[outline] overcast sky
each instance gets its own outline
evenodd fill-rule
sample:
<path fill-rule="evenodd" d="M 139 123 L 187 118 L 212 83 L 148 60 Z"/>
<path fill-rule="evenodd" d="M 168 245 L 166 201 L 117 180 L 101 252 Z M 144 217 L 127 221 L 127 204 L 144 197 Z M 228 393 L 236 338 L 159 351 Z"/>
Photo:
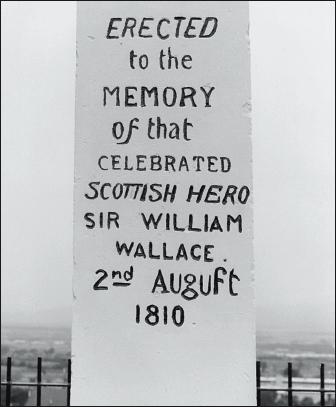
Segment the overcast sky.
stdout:
<path fill-rule="evenodd" d="M 250 3 L 252 70 L 253 139 L 254 162 L 255 254 L 257 321 L 260 327 L 288 323 L 289 328 L 332 330 L 334 322 L 334 159 L 335 19 L 335 3 L 322 1 L 298 2 L 255 1 Z M 2 227 L 2 314 L 7 315 L 12 313 L 31 314 L 45 310 L 71 307 L 73 176 L 76 3 L 69 1 L 1 1 L 2 63 Z"/>

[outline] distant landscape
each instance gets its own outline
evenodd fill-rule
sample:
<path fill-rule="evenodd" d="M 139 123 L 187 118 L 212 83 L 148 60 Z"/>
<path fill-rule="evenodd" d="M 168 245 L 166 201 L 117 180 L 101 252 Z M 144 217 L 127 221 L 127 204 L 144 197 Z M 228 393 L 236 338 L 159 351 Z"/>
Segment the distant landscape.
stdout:
<path fill-rule="evenodd" d="M 41 356 L 43 361 L 42 370 L 42 381 L 50 383 L 65 383 L 67 379 L 67 362 L 71 355 L 71 331 L 69 327 L 60 327 L 55 328 L 45 327 L 21 326 L 16 324 L 12 326 L 1 326 L 1 381 L 6 380 L 6 365 L 8 356 L 12 358 L 12 381 L 24 383 L 36 382 L 37 376 L 37 358 Z M 24 405 L 36 405 L 36 388 L 30 387 L 13 387 L 11 393 L 11 405 L 23 406 Z M 66 389 L 62 388 L 44 388 L 42 391 L 42 406 L 50 405 L 61 406 L 66 406 Z M 5 400 L 5 386 L 1 386 L 1 406 L 6 405 Z"/>
<path fill-rule="evenodd" d="M 71 330 L 69 325 L 53 327 L 3 324 L 1 331 L 1 381 L 6 380 L 6 365 L 8 357 L 12 357 L 12 380 L 18 382 L 36 382 L 36 369 L 38 356 L 43 358 L 42 381 L 53 383 L 65 383 L 67 378 L 67 361 L 71 356 Z M 335 335 L 331 332 L 297 332 L 272 329 L 257 332 L 257 359 L 261 361 L 262 376 L 264 379 L 285 377 L 287 373 L 287 364 L 290 360 L 293 364 L 293 378 L 314 379 L 319 378 L 319 367 L 321 363 L 325 364 L 326 379 L 335 381 Z M 22 387 L 12 390 L 12 405 L 33 405 L 36 401 L 36 390 Z M 66 405 L 66 390 L 57 388 L 52 389 L 44 388 L 42 392 L 47 400 L 44 405 L 50 405 L 50 400 L 54 400 L 53 405 Z M 283 396 L 278 396 L 273 392 L 265 392 L 263 405 L 286 405 Z M 306 395 L 296 398 L 296 405 L 315 405 L 313 399 Z M 1 405 L 5 405 L 5 386 L 2 386 L 1 395 Z M 327 398 L 327 405 L 335 405 L 334 395 Z M 35 401 L 31 399 L 35 397 Z"/>

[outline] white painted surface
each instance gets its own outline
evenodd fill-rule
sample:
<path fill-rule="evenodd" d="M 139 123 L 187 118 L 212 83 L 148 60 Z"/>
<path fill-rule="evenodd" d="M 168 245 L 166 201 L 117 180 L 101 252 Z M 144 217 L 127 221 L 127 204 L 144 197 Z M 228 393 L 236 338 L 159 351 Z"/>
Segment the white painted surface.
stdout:
<path fill-rule="evenodd" d="M 252 236 L 252 196 L 243 204 L 238 202 L 221 204 L 228 185 L 252 189 L 251 121 L 249 112 L 250 92 L 250 65 L 248 31 L 248 2 L 78 2 L 76 112 L 74 247 L 75 268 L 74 277 L 73 369 L 72 405 L 255 405 L 255 353 Z M 176 185 L 175 202 L 150 202 L 148 192 L 145 200 L 125 198 L 113 199 L 109 185 L 103 190 L 107 198 L 87 199 L 84 195 L 93 196 L 90 182 L 110 183 L 112 187 L 119 183 L 162 184 Z M 179 294 L 165 293 L 159 288 L 151 292 L 160 269 L 170 292 L 169 275 L 174 272 L 176 284 L 179 275 L 195 274 L 197 281 L 192 287 L 200 294 L 199 277 L 212 275 L 212 290 L 208 296 L 201 295 L 189 302 Z M 115 27 L 122 27 L 127 16 L 137 18 L 137 28 L 142 17 L 155 18 L 146 25 L 154 27 L 161 18 L 169 18 L 171 24 L 162 23 L 162 34 L 171 33 L 172 37 L 163 41 L 156 36 L 156 28 L 143 31 L 154 38 L 124 37 L 112 40 L 105 37 L 112 17 L 122 19 Z M 148 119 L 158 117 L 164 122 L 181 124 L 186 119 L 194 125 L 187 128 L 189 141 L 181 139 L 149 139 L 147 135 Z M 175 16 L 186 16 L 180 27 L 183 35 L 190 17 L 201 17 L 202 21 L 193 21 L 197 36 L 206 17 L 217 17 L 218 31 L 210 38 L 174 38 L 172 25 Z M 194 227 L 202 227 L 206 213 L 210 224 L 216 215 L 224 231 L 205 232 L 164 230 L 166 213 L 177 215 L 177 226 L 187 228 L 189 215 L 194 216 Z M 150 171 L 148 157 L 153 156 L 173 156 L 179 161 L 183 155 L 188 162 L 189 171 Z M 196 91 L 194 108 L 187 99 L 186 106 L 165 107 L 161 94 L 165 87 L 175 87 L 179 101 L 182 87 L 193 87 Z M 153 106 L 153 97 L 148 99 L 146 107 L 125 107 L 124 95 L 126 86 L 135 86 L 133 102 L 140 104 L 140 86 L 157 87 L 159 106 Z M 140 171 L 112 170 L 110 159 L 102 159 L 104 170 L 98 167 L 99 157 L 112 155 L 128 156 L 129 165 L 135 168 L 136 155 L 145 155 L 146 171 Z M 158 61 L 160 50 L 167 51 L 169 46 L 173 55 L 192 57 L 191 69 L 160 69 Z M 210 245 L 209 262 L 200 261 L 175 257 L 182 243 L 188 251 L 192 245 Z M 91 223 L 84 219 L 85 213 L 93 213 L 97 222 L 100 213 L 114 212 L 119 214 L 118 226 L 87 228 Z M 111 135 L 113 123 L 122 122 L 127 130 L 129 121 L 135 117 L 139 119 L 129 143 L 123 144 Z M 220 160 L 214 160 L 216 172 L 208 171 L 206 161 L 198 172 L 193 156 L 230 158 L 231 171 L 221 173 Z M 113 270 L 129 270 L 132 265 L 135 276 L 128 287 L 115 287 L 111 275 Z M 148 69 L 131 69 L 129 59 L 131 49 L 138 55 L 146 54 L 149 59 Z M 159 308 L 160 322 L 152 327 L 145 322 L 146 307 L 153 304 Z M 159 228 L 147 230 L 142 219 L 142 213 L 146 216 L 163 214 Z M 197 189 L 206 186 L 202 202 L 186 202 L 190 185 Z M 185 320 L 180 328 L 172 323 L 171 312 L 176 305 L 184 308 Z M 116 106 L 115 97 L 107 94 L 105 107 L 103 101 L 103 87 L 120 87 L 120 106 Z M 220 185 L 222 190 L 212 189 L 220 198 L 220 203 L 205 203 L 204 198 L 210 185 Z M 227 272 L 214 295 L 213 278 L 216 267 L 224 267 Z M 115 242 L 134 244 L 131 256 L 118 255 Z M 109 276 L 100 284 L 108 290 L 93 290 L 99 268 L 105 270 Z M 227 231 L 227 215 L 242 218 L 242 233 L 238 232 L 238 223 L 231 223 L 231 230 Z M 205 107 L 205 98 L 200 88 L 215 88 L 210 97 L 210 107 Z M 139 242 L 146 251 L 146 259 L 133 254 Z M 230 295 L 229 275 L 232 268 L 240 280 L 232 279 L 234 295 Z M 161 256 L 160 260 L 148 258 L 148 243 L 153 242 L 153 253 Z M 163 242 L 168 255 L 174 255 L 174 260 L 162 260 Z M 163 306 L 168 306 L 168 323 L 163 323 Z M 141 307 L 140 323 L 136 323 L 136 305 Z M 121 29 L 111 32 L 120 37 Z M 196 247 L 195 256 L 203 251 Z M 209 200 L 216 199 L 216 195 L 210 195 Z"/>

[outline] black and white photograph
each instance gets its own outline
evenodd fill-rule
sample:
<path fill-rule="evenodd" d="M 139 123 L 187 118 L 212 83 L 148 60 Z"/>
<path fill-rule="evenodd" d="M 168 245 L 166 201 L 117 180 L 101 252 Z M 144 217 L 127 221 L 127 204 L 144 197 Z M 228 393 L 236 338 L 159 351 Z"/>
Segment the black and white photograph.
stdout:
<path fill-rule="evenodd" d="M 1 406 L 335 406 L 335 1 L 1 1 L 1 237 Z"/>

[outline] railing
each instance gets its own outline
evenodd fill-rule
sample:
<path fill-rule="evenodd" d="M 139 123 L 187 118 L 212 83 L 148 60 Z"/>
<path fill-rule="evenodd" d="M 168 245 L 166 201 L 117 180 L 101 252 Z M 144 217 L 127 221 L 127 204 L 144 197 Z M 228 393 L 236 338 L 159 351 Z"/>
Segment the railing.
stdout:
<path fill-rule="evenodd" d="M 70 401 L 71 379 L 71 359 L 68 360 L 67 369 L 67 383 L 42 383 L 42 358 L 38 356 L 37 365 L 37 382 L 12 382 L 11 377 L 11 369 L 12 365 L 11 361 L 11 357 L 7 357 L 7 375 L 6 382 L 1 382 L 1 386 L 6 386 L 6 406 L 10 406 L 11 394 L 11 390 L 12 386 L 29 387 L 33 386 L 37 388 L 36 402 L 36 406 L 41 406 L 41 395 L 42 387 L 60 387 L 67 388 L 67 406 L 70 406 Z"/>
<path fill-rule="evenodd" d="M 322 363 L 320 366 L 320 388 L 303 388 L 293 387 L 292 363 L 289 361 L 287 371 L 288 383 L 287 387 L 261 387 L 261 365 L 260 361 L 257 361 L 256 371 L 257 397 L 257 406 L 261 406 L 261 391 L 276 391 L 287 392 L 288 396 L 288 406 L 293 406 L 293 393 L 300 393 L 304 392 L 311 393 L 320 393 L 320 405 L 325 407 L 325 397 L 326 393 L 335 393 L 335 389 L 325 389 L 325 365 Z"/>
<path fill-rule="evenodd" d="M 324 364 L 320 364 L 320 388 L 297 388 L 293 386 L 292 363 L 288 362 L 288 383 L 287 387 L 261 387 L 261 364 L 258 360 L 256 366 L 257 402 L 257 406 L 261 406 L 261 392 L 268 391 L 287 392 L 288 396 L 288 406 L 293 406 L 293 393 L 295 392 L 320 393 L 320 405 L 325 407 L 325 397 L 326 393 L 335 393 L 335 389 L 325 389 L 325 368 Z M 12 386 L 28 387 L 32 386 L 37 388 L 36 406 L 41 406 L 41 395 L 42 387 L 62 387 L 67 389 L 67 406 L 70 406 L 71 376 L 71 359 L 68 360 L 67 369 L 67 383 L 42 383 L 42 359 L 40 356 L 37 361 L 37 382 L 13 382 L 11 376 L 11 369 L 12 365 L 10 356 L 7 359 L 7 377 L 5 382 L 1 382 L 1 386 L 6 386 L 6 406 L 10 406 L 11 394 L 11 390 Z"/>

